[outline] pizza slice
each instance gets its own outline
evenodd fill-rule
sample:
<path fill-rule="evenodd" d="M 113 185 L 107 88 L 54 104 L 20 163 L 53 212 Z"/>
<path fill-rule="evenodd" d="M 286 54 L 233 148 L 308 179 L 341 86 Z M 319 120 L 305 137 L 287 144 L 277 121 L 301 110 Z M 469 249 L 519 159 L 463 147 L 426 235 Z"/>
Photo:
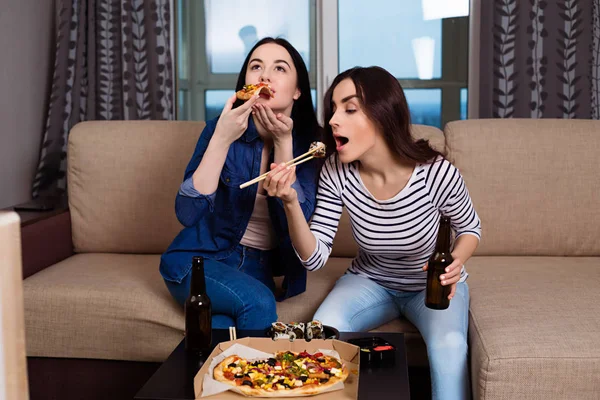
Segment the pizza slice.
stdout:
<path fill-rule="evenodd" d="M 339 382 L 344 382 L 348 376 L 348 369 L 339 359 L 319 353 L 311 354 L 305 352 L 299 353 L 288 351 L 276 353 L 274 358 L 250 361 L 235 355 L 228 357 L 216 366 L 213 373 L 215 380 L 235 386 L 244 394 L 251 397 L 288 397 L 300 395 L 312 395 L 321 393 Z"/>
<path fill-rule="evenodd" d="M 264 83 L 265 82 L 261 82 L 255 85 L 254 84 L 244 85 L 242 89 L 236 92 L 236 95 L 238 99 L 245 101 L 249 100 L 253 96 L 257 93 L 262 96 L 266 98 L 273 98 L 275 93 L 268 84 Z"/>

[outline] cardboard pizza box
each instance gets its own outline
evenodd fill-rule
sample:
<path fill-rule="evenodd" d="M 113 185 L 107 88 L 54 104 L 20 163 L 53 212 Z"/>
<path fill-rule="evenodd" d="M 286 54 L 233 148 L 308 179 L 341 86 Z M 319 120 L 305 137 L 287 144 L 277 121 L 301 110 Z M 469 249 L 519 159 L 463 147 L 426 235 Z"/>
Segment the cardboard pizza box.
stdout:
<path fill-rule="evenodd" d="M 359 347 L 339 340 L 329 340 L 315 339 L 308 342 L 304 339 L 291 342 L 287 340 L 280 340 L 274 341 L 269 338 L 256 338 L 247 337 L 218 344 L 211 353 L 194 379 L 195 399 L 202 399 L 204 377 L 208 372 L 213 359 L 236 343 L 261 351 L 272 354 L 281 351 L 286 351 L 315 353 L 318 349 L 333 350 L 338 352 L 342 361 L 348 367 L 349 375 L 344 384 L 344 389 L 333 391 L 311 396 L 316 399 L 346 400 L 357 399 L 359 378 L 360 360 Z M 235 392 L 228 391 L 203 398 L 209 399 L 239 400 L 247 397 Z M 288 399 L 304 399 L 308 396 L 297 396 L 284 398 Z"/>

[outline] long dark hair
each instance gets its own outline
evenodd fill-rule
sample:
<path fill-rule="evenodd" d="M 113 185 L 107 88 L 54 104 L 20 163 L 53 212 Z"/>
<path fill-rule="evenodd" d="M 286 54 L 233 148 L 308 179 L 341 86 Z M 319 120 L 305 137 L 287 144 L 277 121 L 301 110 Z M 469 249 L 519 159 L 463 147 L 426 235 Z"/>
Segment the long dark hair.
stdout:
<path fill-rule="evenodd" d="M 352 68 L 339 74 L 334 80 L 324 97 L 325 144 L 329 153 L 335 152 L 335 143 L 329 123 L 333 115 L 333 105 L 332 98 L 335 87 L 342 81 L 347 78 L 352 80 L 356 88 L 356 93 L 367 116 L 381 131 L 388 145 L 396 154 L 404 159 L 419 163 L 427 163 L 444 154 L 433 149 L 427 140 L 421 139 L 415 141 L 411 133 L 411 125 L 409 109 L 402 87 L 396 78 L 383 68 L 374 66 L 365 68 L 361 67 Z"/>
<path fill-rule="evenodd" d="M 285 48 L 291 57 L 297 72 L 297 86 L 300 91 L 300 97 L 294 103 L 292 110 L 291 117 L 294 122 L 294 129 L 297 134 L 297 139 L 302 143 L 302 147 L 308 147 L 312 141 L 320 140 L 322 133 L 322 127 L 319 125 L 315 111 L 313 107 L 311 91 L 308 72 L 307 68 L 301 56 L 298 52 L 287 40 L 280 38 L 265 37 L 256 43 L 249 52 L 244 62 L 238 78 L 235 91 L 240 91 L 245 84 L 246 73 L 250 58 L 255 49 L 264 44 L 273 43 L 281 46 Z M 233 106 L 235 108 L 244 103 L 240 100 L 236 100 Z"/>

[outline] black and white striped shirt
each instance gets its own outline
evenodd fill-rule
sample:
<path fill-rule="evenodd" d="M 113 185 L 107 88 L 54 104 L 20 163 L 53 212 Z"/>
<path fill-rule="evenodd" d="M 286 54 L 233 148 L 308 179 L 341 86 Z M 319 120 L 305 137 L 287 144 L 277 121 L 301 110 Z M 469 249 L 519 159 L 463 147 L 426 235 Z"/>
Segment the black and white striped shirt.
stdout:
<path fill-rule="evenodd" d="M 408 291 L 419 291 L 424 289 L 426 284 L 426 273 L 421 269 L 434 251 L 441 213 L 451 218 L 451 224 L 457 238 L 467 233 L 480 238 L 481 228 L 479 217 L 474 209 L 463 179 L 458 170 L 448 161 L 440 157 L 434 163 L 417 165 L 405 187 L 390 200 L 376 200 L 361 181 L 357 163 L 342 164 L 335 153 L 326 162 L 321 172 L 316 209 L 309 226 L 317 241 L 317 247 L 313 253 L 303 264 L 309 270 L 316 270 L 324 266 L 330 254 L 343 206 L 347 208 L 351 221 L 353 236 L 359 246 L 358 255 L 352 262 L 348 272 L 364 276 L 389 289 Z M 460 281 L 466 280 L 467 274 L 463 267 Z"/>

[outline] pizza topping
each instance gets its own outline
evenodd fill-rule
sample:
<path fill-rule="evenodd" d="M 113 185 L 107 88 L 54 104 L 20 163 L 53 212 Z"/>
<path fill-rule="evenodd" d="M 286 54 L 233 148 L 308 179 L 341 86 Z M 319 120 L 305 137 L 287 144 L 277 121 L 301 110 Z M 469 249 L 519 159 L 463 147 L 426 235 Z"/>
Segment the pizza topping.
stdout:
<path fill-rule="evenodd" d="M 317 386 L 329 382 L 334 378 L 343 377 L 342 365 L 333 357 L 325 356 L 321 353 L 310 354 L 306 352 L 297 354 L 289 351 L 278 353 L 273 357 L 267 359 L 248 361 L 236 357 L 234 362 L 228 364 L 222 368 L 224 378 L 237 386 L 248 386 L 266 391 L 283 390 L 291 390 L 309 385 Z"/>
<path fill-rule="evenodd" d="M 242 90 L 247 92 L 251 92 L 255 90 L 263 87 L 267 87 L 271 93 L 270 92 L 271 97 L 273 92 L 274 94 L 274 90 L 271 89 L 269 85 L 263 82 L 261 82 L 257 84 L 252 84 L 244 85 L 242 89 Z"/>

